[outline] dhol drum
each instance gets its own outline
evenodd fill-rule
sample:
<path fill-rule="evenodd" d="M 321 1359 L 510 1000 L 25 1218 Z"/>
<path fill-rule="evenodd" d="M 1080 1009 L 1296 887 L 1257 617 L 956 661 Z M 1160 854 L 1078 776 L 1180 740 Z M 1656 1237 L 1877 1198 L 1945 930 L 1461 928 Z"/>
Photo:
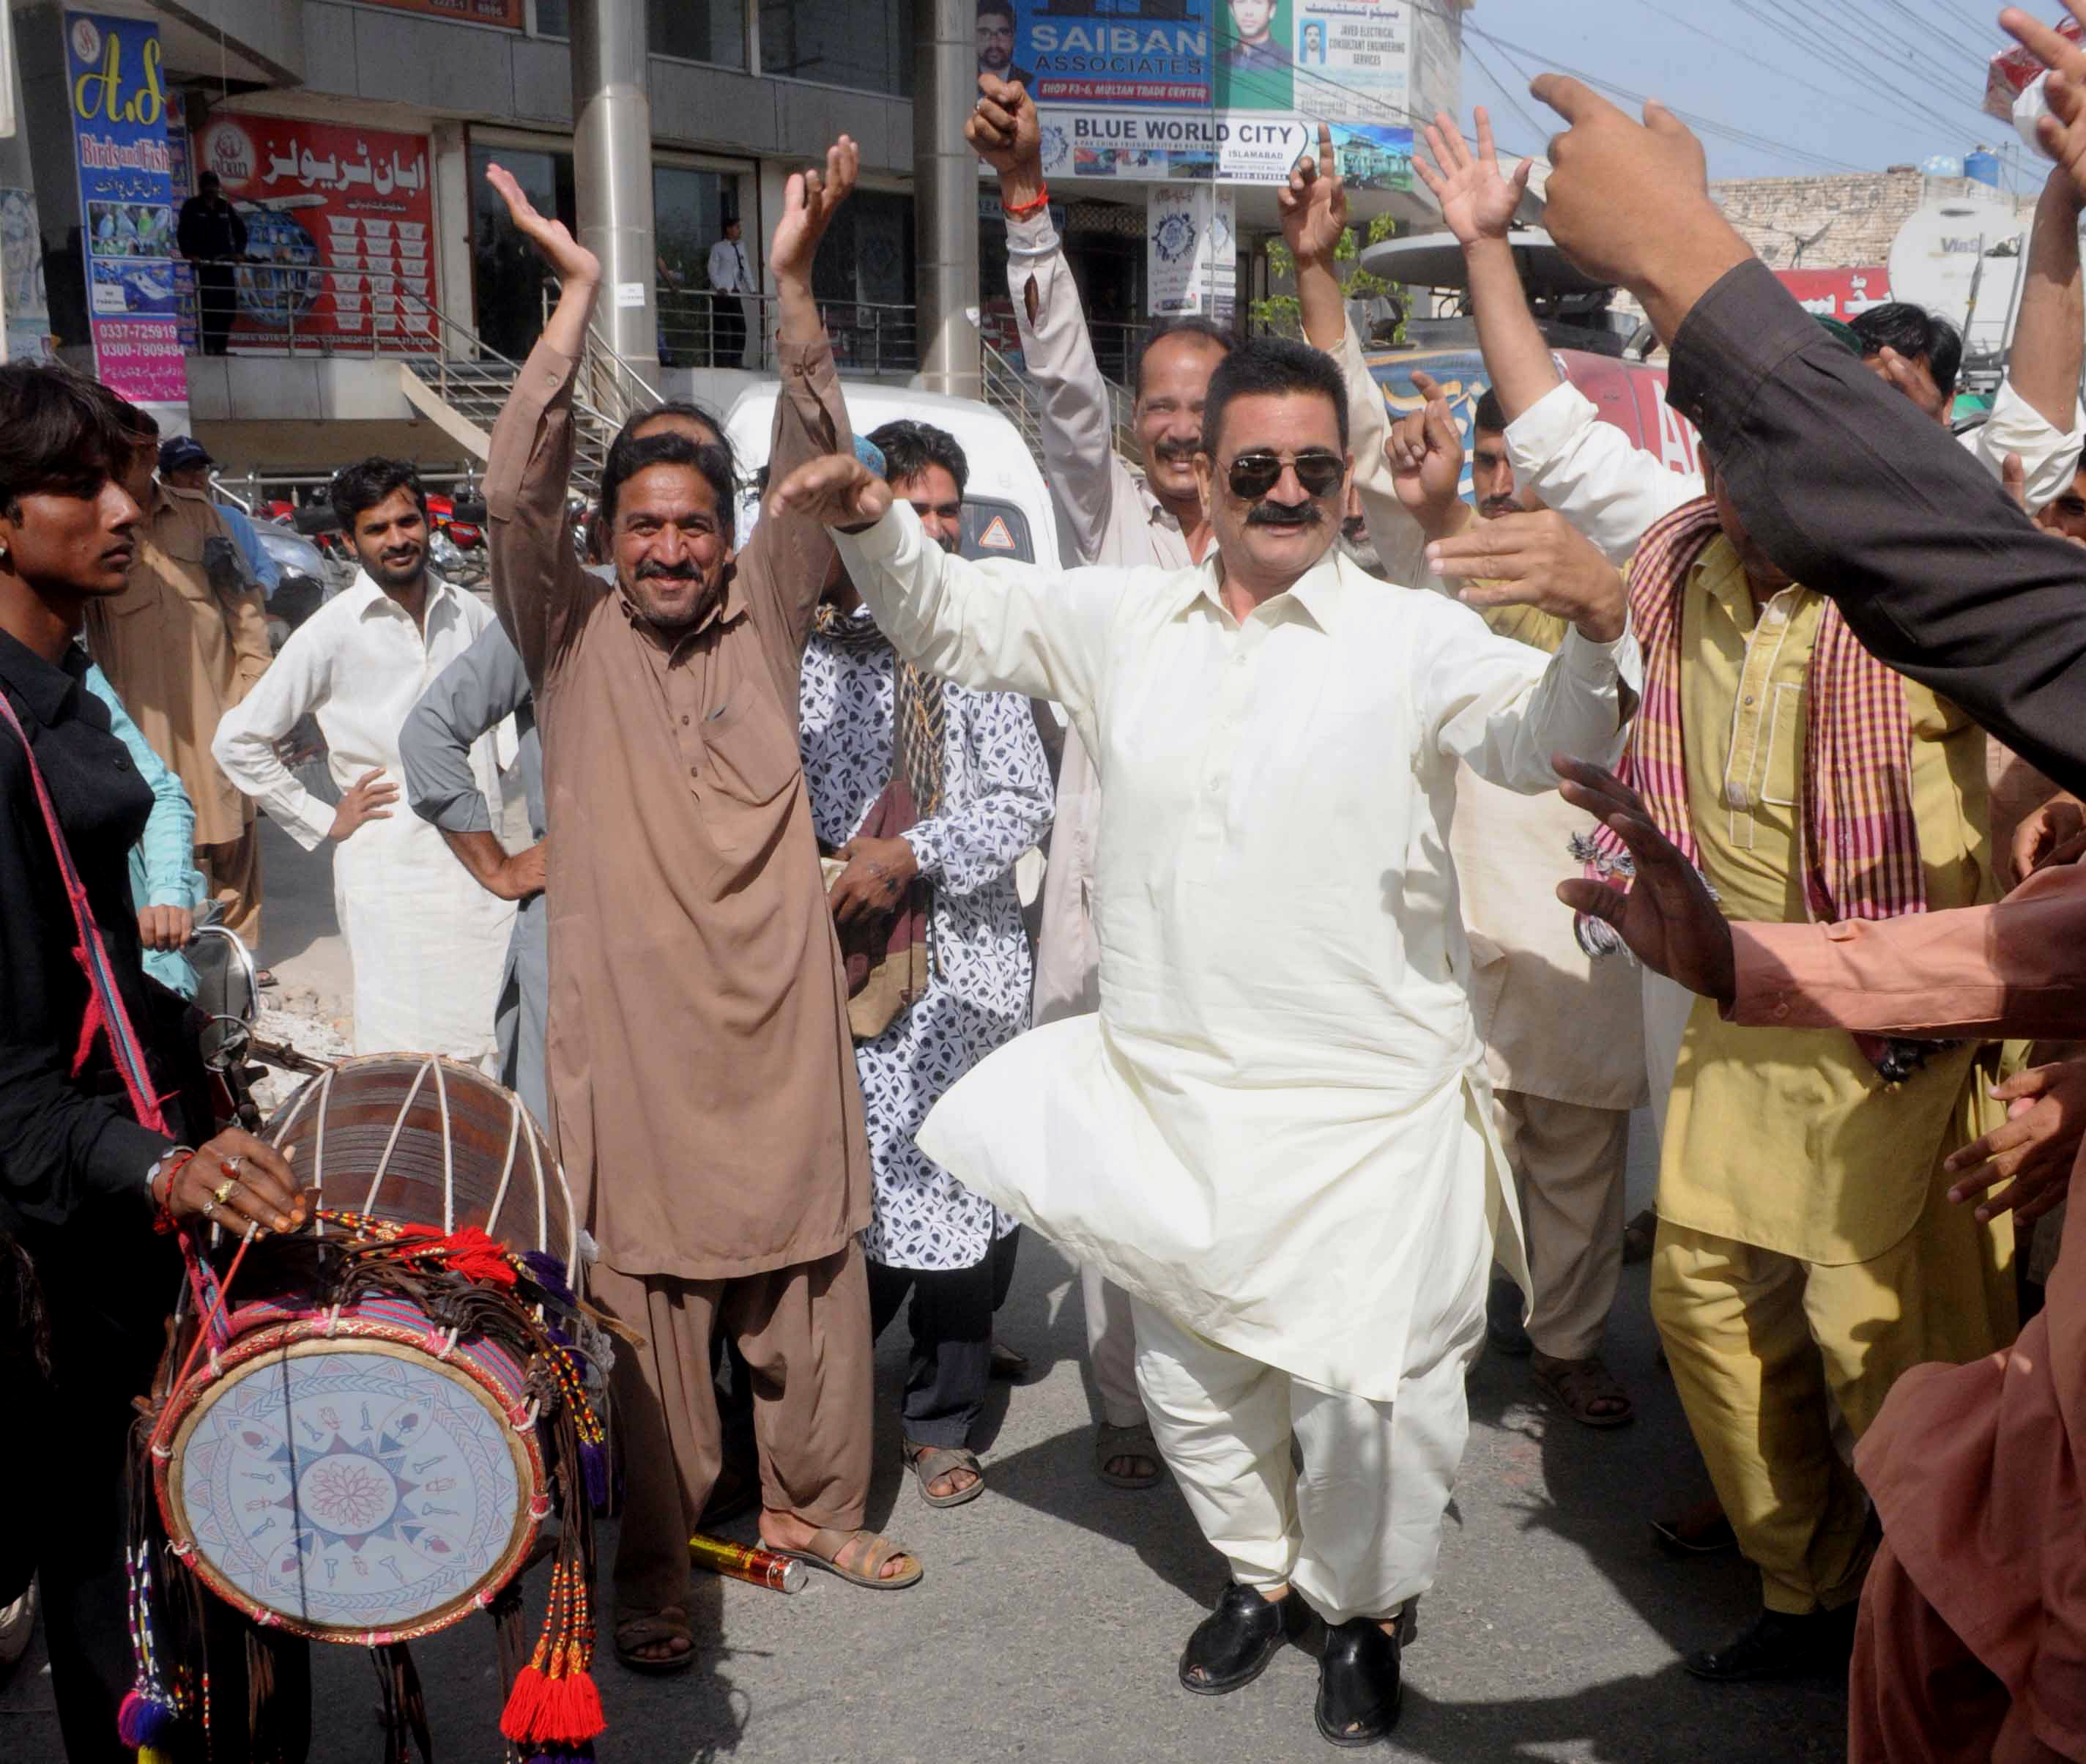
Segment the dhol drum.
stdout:
<path fill-rule="evenodd" d="M 321 1216 L 306 1240 L 259 1240 L 201 1362 L 171 1391 L 151 1447 L 155 1488 L 169 1544 L 211 1590 L 257 1620 L 312 1638 L 381 1646 L 440 1629 L 489 1602 L 525 1560 L 550 1502 L 545 1455 L 556 1444 L 538 1419 L 579 1393 L 578 1359 L 564 1353 L 520 1294 L 560 1288 L 578 1249 L 578 1225 L 562 1174 L 521 1101 L 476 1071 L 436 1058 L 380 1056 L 348 1061 L 311 1080 L 277 1111 L 266 1136 L 287 1155 Z M 513 1264 L 505 1251 L 536 1251 L 537 1280 Z M 409 1256 L 397 1228 L 441 1246 Z"/>

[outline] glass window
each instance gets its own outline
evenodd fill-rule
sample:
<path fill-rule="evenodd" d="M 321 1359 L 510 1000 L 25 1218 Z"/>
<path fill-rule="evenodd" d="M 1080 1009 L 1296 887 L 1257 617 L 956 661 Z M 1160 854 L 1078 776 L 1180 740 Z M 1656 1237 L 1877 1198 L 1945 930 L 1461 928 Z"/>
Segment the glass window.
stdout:
<path fill-rule="evenodd" d="M 1026 514 L 1014 504 L 990 497 L 966 499 L 962 508 L 960 555 L 969 560 L 1007 559 L 1032 564 L 1036 559 Z"/>
<path fill-rule="evenodd" d="M 814 263 L 814 291 L 832 337 L 837 360 L 842 366 L 875 373 L 917 365 L 913 199 L 905 194 L 858 191 L 834 217 Z"/>
<path fill-rule="evenodd" d="M 542 37 L 568 40 L 570 36 L 568 0 L 535 0 L 534 15 L 534 34 Z"/>
<path fill-rule="evenodd" d="M 722 238 L 725 215 L 739 214 L 738 175 L 697 168 L 655 164 L 653 173 L 657 274 L 657 305 L 660 358 L 663 365 L 737 364 L 725 359 L 743 320 L 743 309 L 734 301 L 729 313 L 712 294 L 708 272 L 709 251 Z M 758 274 L 755 248 L 747 245 L 748 269 Z"/>
<path fill-rule="evenodd" d="M 747 65 L 743 0 L 647 0 L 649 46 L 651 54 L 742 69 Z"/>
<path fill-rule="evenodd" d="M 911 96 L 913 60 L 911 0 L 760 0 L 760 36 L 763 73 L 905 96 Z"/>
<path fill-rule="evenodd" d="M 470 153 L 473 211 L 473 251 L 479 334 L 492 347 L 516 362 L 524 360 L 543 327 L 543 287 L 548 275 L 536 251 L 518 235 L 507 217 L 504 204 L 485 179 L 487 165 L 496 162 L 510 171 L 537 210 L 577 227 L 577 208 L 572 156 L 568 153 L 502 147 L 475 146 Z"/>

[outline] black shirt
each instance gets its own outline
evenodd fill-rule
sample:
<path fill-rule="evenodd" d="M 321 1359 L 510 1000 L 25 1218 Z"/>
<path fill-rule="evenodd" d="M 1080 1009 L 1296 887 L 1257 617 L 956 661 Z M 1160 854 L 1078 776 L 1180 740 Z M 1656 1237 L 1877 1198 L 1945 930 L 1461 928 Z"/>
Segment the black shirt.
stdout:
<path fill-rule="evenodd" d="M 0 1228 L 18 1232 L 24 1222 L 58 1226 L 97 1200 L 146 1208 L 145 1176 L 172 1142 L 137 1123 L 105 1038 L 98 1038 L 77 1078 L 71 1071 L 90 991 L 74 952 L 79 935 L 19 739 L 0 722 Z M 154 1062 L 156 1089 L 164 1092 L 169 1063 L 156 1058 L 171 997 L 145 977 L 129 880 L 129 852 L 141 837 L 155 800 L 100 703 L 83 685 L 88 660 L 75 645 L 55 667 L 0 631 L 0 686 L 30 740 L 134 1027 Z"/>
<path fill-rule="evenodd" d="M 197 194 L 185 200 L 177 220 L 177 244 L 185 258 L 212 260 L 235 259 L 244 254 L 247 243 L 247 228 L 232 205 L 221 196 Z"/>

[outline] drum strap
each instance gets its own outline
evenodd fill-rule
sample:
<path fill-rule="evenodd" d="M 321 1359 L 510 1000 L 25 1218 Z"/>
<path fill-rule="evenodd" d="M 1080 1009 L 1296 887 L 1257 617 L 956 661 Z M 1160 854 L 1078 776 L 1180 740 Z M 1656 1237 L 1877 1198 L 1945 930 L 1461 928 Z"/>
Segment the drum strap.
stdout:
<path fill-rule="evenodd" d="M 84 1067 L 96 1039 L 105 1034 L 138 1123 L 171 1138 L 159 1097 L 154 1094 L 145 1057 L 116 981 L 108 953 L 30 741 L 5 693 L 0 692 L 0 715 L 20 741 L 42 816 L 55 854 L 79 937 L 72 953 L 89 982 L 90 994 L 70 1070 L 76 1077 Z"/>

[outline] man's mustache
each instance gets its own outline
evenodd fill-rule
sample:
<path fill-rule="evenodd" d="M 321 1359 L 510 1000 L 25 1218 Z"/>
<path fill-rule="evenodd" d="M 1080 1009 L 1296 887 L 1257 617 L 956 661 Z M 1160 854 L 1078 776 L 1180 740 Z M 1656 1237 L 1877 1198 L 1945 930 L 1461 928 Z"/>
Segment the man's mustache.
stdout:
<path fill-rule="evenodd" d="M 649 558 L 638 565 L 636 574 L 638 580 L 662 579 L 699 582 L 703 579 L 701 570 L 692 561 L 670 563 Z"/>
<path fill-rule="evenodd" d="M 1177 441 L 1160 441 L 1155 444 L 1152 450 L 1156 457 L 1169 463 L 1191 462 L 1200 450 L 1199 441 L 1190 440 Z"/>
<path fill-rule="evenodd" d="M 1254 505 L 1245 517 L 1245 525 L 1294 527 L 1316 526 L 1322 521 L 1323 516 L 1317 504 L 1309 502 L 1293 505 L 1262 501 Z"/>

